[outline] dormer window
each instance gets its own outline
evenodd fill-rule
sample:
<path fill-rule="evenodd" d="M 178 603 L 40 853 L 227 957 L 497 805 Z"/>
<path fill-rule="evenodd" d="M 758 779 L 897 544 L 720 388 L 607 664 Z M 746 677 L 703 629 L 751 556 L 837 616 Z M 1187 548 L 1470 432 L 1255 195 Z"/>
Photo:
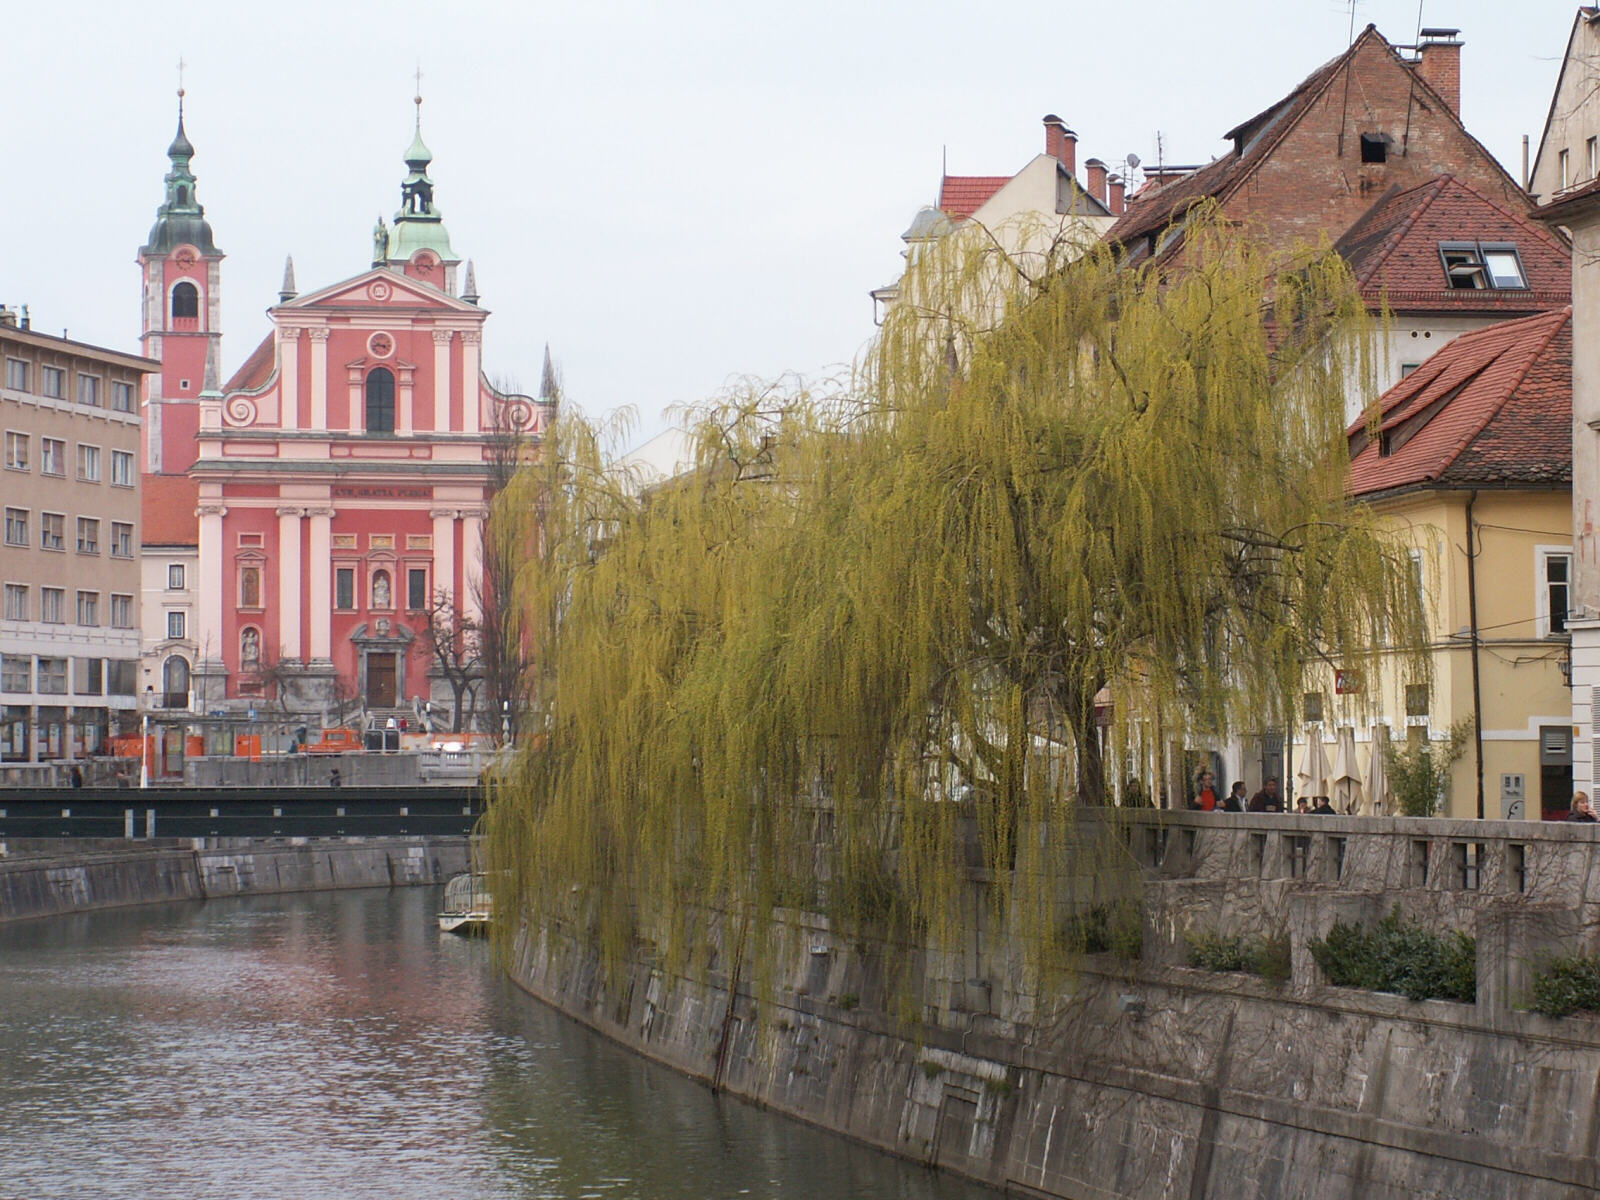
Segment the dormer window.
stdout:
<path fill-rule="evenodd" d="M 1529 285 L 1516 246 L 1508 243 L 1442 242 L 1439 248 L 1448 288 L 1460 290 L 1527 290 Z"/>
<path fill-rule="evenodd" d="M 1361 133 L 1360 138 L 1361 162 L 1365 164 L 1381 164 L 1387 162 L 1387 157 L 1389 138 L 1383 133 Z"/>

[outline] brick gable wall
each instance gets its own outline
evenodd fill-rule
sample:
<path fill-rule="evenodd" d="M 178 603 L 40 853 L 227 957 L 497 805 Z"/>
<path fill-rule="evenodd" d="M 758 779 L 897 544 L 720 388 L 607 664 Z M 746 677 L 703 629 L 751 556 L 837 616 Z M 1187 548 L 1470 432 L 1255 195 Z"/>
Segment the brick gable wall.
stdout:
<path fill-rule="evenodd" d="M 1322 93 L 1234 194 L 1224 199 L 1224 210 L 1232 219 L 1253 221 L 1275 242 L 1318 241 L 1323 234 L 1337 240 L 1390 186 L 1413 187 L 1440 173 L 1451 173 L 1496 202 L 1521 213 L 1530 207 L 1520 188 L 1419 82 L 1413 91 L 1413 74 L 1378 38 L 1366 38 L 1357 46 L 1347 69 L 1336 72 Z M 1362 164 L 1360 133 L 1381 132 L 1393 139 L 1385 164 Z M 1345 132 L 1340 153 L 1341 116 Z M 1410 100 L 1409 137 L 1406 127 Z"/>

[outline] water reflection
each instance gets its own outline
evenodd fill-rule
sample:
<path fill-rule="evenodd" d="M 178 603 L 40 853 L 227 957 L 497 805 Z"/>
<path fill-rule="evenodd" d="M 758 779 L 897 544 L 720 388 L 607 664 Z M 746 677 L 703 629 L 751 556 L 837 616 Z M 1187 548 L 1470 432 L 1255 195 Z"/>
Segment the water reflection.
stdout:
<path fill-rule="evenodd" d="M 439 890 L 413 889 L 161 906 L 0 927 L 0 1194 L 47 1197 L 84 1195 L 532 1197 L 668 1200 L 728 1197 L 974 1200 L 993 1195 L 724 1098 L 618 1049 L 521 995 L 491 971 L 485 944 L 439 936 L 432 923 Z"/>

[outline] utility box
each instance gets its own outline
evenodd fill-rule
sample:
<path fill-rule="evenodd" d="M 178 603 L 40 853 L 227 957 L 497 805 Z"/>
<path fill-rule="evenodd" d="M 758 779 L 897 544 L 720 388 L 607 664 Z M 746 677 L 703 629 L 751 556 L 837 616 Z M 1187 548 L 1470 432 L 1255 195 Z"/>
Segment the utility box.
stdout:
<path fill-rule="evenodd" d="M 1512 820 L 1519 820 L 1525 817 L 1526 784 L 1525 777 L 1522 773 L 1507 773 L 1501 775 L 1501 806 L 1503 819 Z"/>

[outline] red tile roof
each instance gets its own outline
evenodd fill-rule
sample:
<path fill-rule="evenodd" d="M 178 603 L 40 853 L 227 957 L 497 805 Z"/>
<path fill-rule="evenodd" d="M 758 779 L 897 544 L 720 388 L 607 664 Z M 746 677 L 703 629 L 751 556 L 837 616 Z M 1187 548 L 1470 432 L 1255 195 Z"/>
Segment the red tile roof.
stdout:
<path fill-rule="evenodd" d="M 1458 337 L 1381 397 L 1380 436 L 1372 440 L 1363 421 L 1350 427 L 1350 494 L 1368 497 L 1420 487 L 1503 487 L 1570 488 L 1572 471 L 1571 306 L 1493 325 Z"/>
<path fill-rule="evenodd" d="M 1007 183 L 1013 176 L 945 176 L 942 180 L 938 207 L 953 219 L 963 220 L 969 217 Z"/>
<path fill-rule="evenodd" d="M 1385 300 L 1393 311 L 1465 311 L 1515 313 L 1541 311 L 1571 302 L 1571 265 L 1569 249 L 1560 237 L 1522 213 L 1504 208 L 1453 176 L 1443 175 L 1408 190 L 1391 189 L 1339 239 L 1335 248 L 1346 258 L 1365 297 L 1374 302 Z M 1516 244 L 1529 289 L 1448 289 L 1438 245 L 1449 240 Z"/>
<path fill-rule="evenodd" d="M 198 499 L 198 482 L 185 476 L 145 474 L 141 481 L 141 542 L 147 546 L 196 546 L 198 542 L 198 520 L 196 514 Z"/>
<path fill-rule="evenodd" d="M 270 377 L 275 365 L 275 348 L 273 335 L 269 333 L 222 388 L 224 394 L 240 391 L 251 391 L 264 385 Z"/>

